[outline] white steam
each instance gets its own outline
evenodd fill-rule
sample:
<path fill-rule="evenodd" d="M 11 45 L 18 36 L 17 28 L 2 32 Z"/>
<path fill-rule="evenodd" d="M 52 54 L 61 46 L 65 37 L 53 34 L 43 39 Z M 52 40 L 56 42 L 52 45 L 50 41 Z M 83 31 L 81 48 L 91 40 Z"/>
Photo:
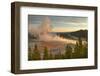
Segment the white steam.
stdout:
<path fill-rule="evenodd" d="M 68 39 L 61 37 L 55 34 L 49 33 L 52 32 L 52 29 L 50 25 L 52 25 L 50 23 L 50 19 L 47 17 L 46 16 L 42 23 L 39 27 L 34 27 L 31 25 L 29 25 L 29 32 L 34 35 L 38 35 L 39 36 L 39 40 L 42 41 L 57 41 L 61 42 L 68 43 L 76 44 L 76 40 Z"/>

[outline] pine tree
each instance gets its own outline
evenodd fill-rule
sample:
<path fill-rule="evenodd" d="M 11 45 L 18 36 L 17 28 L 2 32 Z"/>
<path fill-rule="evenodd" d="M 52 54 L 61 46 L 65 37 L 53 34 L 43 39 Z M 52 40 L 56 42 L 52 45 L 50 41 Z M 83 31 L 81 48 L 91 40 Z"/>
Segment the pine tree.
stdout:
<path fill-rule="evenodd" d="M 83 50 L 82 55 L 82 57 L 87 58 L 88 56 L 88 51 L 87 44 L 84 44 L 83 48 L 82 52 Z"/>
<path fill-rule="evenodd" d="M 80 43 L 76 42 L 76 45 L 75 45 L 73 57 L 76 58 L 79 56 L 79 44 Z"/>
<path fill-rule="evenodd" d="M 41 60 L 40 55 L 37 45 L 35 44 L 34 48 L 33 52 L 34 51 L 33 55 L 32 59 L 33 57 L 33 60 L 40 60 L 40 58 Z"/>
<path fill-rule="evenodd" d="M 44 54 L 43 59 L 45 60 L 49 59 L 48 50 L 48 48 L 46 47 L 44 47 Z"/>
<path fill-rule="evenodd" d="M 66 47 L 65 58 L 69 59 L 72 58 L 72 49 L 68 44 Z"/>
<path fill-rule="evenodd" d="M 82 39 L 80 37 L 79 42 L 79 44 L 80 56 L 82 59 L 84 57 L 85 49 L 84 45 L 82 43 Z"/>
<path fill-rule="evenodd" d="M 75 51 L 75 57 L 78 58 L 82 57 L 82 53 L 83 49 L 82 40 L 80 36 L 77 43 L 76 42 Z"/>
<path fill-rule="evenodd" d="M 77 41 L 74 49 L 75 52 L 74 55 L 75 58 L 83 58 L 87 50 L 86 51 L 86 47 L 84 47 L 83 43 L 82 45 L 82 40 L 79 36 L 78 43 Z"/>
<path fill-rule="evenodd" d="M 28 49 L 28 60 L 32 60 L 32 51 L 30 47 Z"/>

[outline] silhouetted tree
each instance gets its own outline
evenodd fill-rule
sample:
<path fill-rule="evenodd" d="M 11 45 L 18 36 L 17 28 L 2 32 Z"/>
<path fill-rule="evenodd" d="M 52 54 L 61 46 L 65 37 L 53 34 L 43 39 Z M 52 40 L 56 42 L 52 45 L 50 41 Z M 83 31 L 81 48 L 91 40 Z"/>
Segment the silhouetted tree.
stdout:
<path fill-rule="evenodd" d="M 32 53 L 33 55 L 31 48 L 29 46 L 28 51 L 28 60 L 32 60 Z"/>
<path fill-rule="evenodd" d="M 79 43 L 77 41 L 76 44 L 74 48 L 74 52 L 73 57 L 75 58 L 79 57 L 80 52 L 79 49 Z"/>
<path fill-rule="evenodd" d="M 44 54 L 43 59 L 45 60 L 49 59 L 48 50 L 48 48 L 46 47 L 44 47 Z"/>
<path fill-rule="evenodd" d="M 82 57 L 87 58 L 88 56 L 88 47 L 87 46 L 89 45 L 85 44 L 83 46 L 82 53 Z"/>
<path fill-rule="evenodd" d="M 70 45 L 67 45 L 66 47 L 65 58 L 69 59 L 72 58 L 72 47 L 71 49 Z"/>
<path fill-rule="evenodd" d="M 40 60 L 41 58 L 40 57 L 40 53 L 36 44 L 35 44 L 34 48 L 33 52 L 34 51 L 33 55 L 32 59 L 33 57 L 33 60 Z"/>
<path fill-rule="evenodd" d="M 79 36 L 78 43 L 77 41 L 74 49 L 75 53 L 74 51 L 74 58 L 82 58 L 87 57 L 87 45 L 83 44 L 82 45 L 82 40 Z"/>

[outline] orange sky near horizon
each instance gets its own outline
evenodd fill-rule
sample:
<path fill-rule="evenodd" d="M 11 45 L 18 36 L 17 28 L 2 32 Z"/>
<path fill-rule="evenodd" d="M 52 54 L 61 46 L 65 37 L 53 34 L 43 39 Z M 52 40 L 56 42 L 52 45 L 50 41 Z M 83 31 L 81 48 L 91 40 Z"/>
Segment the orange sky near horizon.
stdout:
<path fill-rule="evenodd" d="M 73 28 L 67 28 L 61 27 L 59 28 L 54 28 L 53 27 L 52 32 L 71 32 L 81 30 L 86 30 L 88 28 L 81 28 L 83 29 L 79 28 L 75 28 L 71 29 Z"/>

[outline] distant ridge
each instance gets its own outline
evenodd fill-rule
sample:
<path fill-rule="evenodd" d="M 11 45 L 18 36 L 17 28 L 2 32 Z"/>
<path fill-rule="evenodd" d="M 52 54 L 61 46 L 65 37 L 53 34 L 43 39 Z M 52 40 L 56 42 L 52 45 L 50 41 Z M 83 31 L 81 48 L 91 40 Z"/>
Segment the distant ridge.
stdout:
<path fill-rule="evenodd" d="M 79 31 L 69 32 L 51 32 L 51 34 L 55 34 L 61 37 L 69 39 L 77 40 L 79 38 L 85 39 L 87 42 L 88 36 L 88 30 L 77 30 Z M 28 38 L 31 39 L 39 39 L 37 38 L 39 37 L 34 34 L 28 33 Z"/>
<path fill-rule="evenodd" d="M 78 31 L 70 32 L 52 32 L 62 37 L 67 38 L 74 39 L 78 39 L 80 36 L 80 38 L 84 38 L 86 41 L 88 37 L 88 30 L 76 30 Z"/>

